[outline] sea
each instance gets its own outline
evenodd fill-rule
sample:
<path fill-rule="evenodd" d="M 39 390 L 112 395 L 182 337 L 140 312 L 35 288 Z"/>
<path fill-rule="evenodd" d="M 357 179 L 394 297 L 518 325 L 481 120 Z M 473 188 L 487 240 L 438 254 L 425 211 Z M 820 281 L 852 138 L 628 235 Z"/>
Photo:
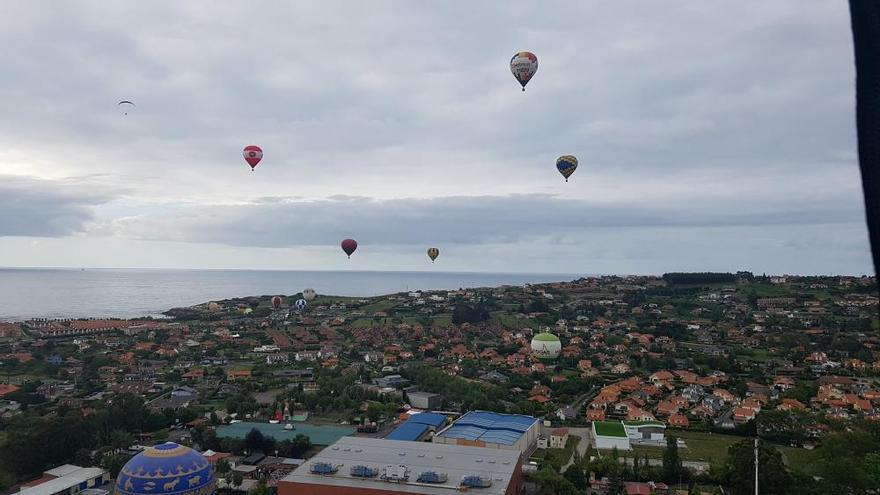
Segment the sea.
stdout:
<path fill-rule="evenodd" d="M 461 288 L 490 287 L 573 280 L 582 276 L 573 274 L 532 274 L 379 271 L 271 271 L 247 270 L 90 269 L 38 269 L 0 268 L 0 321 L 21 321 L 34 318 L 69 318 L 112 317 L 116 318 L 161 317 L 163 312 L 175 307 L 184 307 L 215 300 L 237 297 L 269 295 L 293 295 L 306 288 L 314 288 L 319 294 L 364 297 L 416 290 L 449 290 Z"/>

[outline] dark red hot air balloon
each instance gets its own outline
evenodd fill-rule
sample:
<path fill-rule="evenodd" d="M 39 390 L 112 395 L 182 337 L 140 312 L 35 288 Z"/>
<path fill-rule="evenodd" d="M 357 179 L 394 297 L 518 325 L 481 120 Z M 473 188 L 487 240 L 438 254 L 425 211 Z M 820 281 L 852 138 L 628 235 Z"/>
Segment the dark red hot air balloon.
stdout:
<path fill-rule="evenodd" d="M 249 164 L 253 171 L 257 165 L 261 160 L 263 155 L 263 151 L 259 146 L 253 145 L 249 145 L 244 148 L 243 152 L 243 156 L 246 162 Z"/>
<path fill-rule="evenodd" d="M 282 298 L 279 296 L 274 296 L 271 301 L 272 305 L 274 309 L 278 309 L 281 307 L 282 303 Z"/>
<path fill-rule="evenodd" d="M 343 250 L 348 256 L 350 258 L 351 254 L 356 250 L 358 245 L 356 241 L 352 239 L 346 239 L 341 242 L 341 246 Z"/>

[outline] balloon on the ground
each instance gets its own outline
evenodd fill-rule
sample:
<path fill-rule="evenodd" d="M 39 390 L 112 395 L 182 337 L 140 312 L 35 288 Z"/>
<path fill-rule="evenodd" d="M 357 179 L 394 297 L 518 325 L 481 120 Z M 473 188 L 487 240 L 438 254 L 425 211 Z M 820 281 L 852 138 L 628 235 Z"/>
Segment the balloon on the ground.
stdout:
<path fill-rule="evenodd" d="M 342 249 L 350 259 L 351 254 L 357 249 L 358 243 L 353 239 L 346 239 L 341 242 Z"/>
<path fill-rule="evenodd" d="M 522 91 L 525 91 L 525 85 L 529 82 L 536 72 L 538 68 L 537 56 L 530 52 L 525 51 L 516 53 L 511 59 L 510 64 L 510 70 L 522 87 Z"/>
<path fill-rule="evenodd" d="M 308 306 L 308 302 L 304 299 L 298 299 L 295 303 L 295 307 L 298 311 L 302 311 L 301 312 L 306 310 Z"/>
<path fill-rule="evenodd" d="M 434 247 L 427 249 L 427 254 L 433 263 L 439 255 L 439 249 Z"/>
<path fill-rule="evenodd" d="M 309 288 L 302 290 L 302 295 L 304 299 L 308 302 L 310 302 L 316 298 L 316 293 L 314 289 Z"/>
<path fill-rule="evenodd" d="M 571 155 L 565 155 L 558 158 L 556 164 L 557 168 L 560 173 L 564 177 L 567 183 L 569 177 L 574 173 L 578 165 L 578 162 L 577 158 Z"/>
<path fill-rule="evenodd" d="M 117 106 L 123 109 L 124 113 L 124 115 L 127 115 L 129 110 L 133 109 L 136 105 L 132 102 L 128 100 L 123 100 L 118 102 Z"/>
<path fill-rule="evenodd" d="M 245 160 L 250 166 L 253 172 L 254 169 L 261 160 L 263 156 L 263 151 L 259 146 L 253 145 L 249 145 L 244 148 L 243 152 L 243 156 Z"/>
<path fill-rule="evenodd" d="M 278 309 L 281 307 L 282 303 L 282 298 L 279 296 L 274 296 L 271 301 L 272 305 L 274 309 Z"/>

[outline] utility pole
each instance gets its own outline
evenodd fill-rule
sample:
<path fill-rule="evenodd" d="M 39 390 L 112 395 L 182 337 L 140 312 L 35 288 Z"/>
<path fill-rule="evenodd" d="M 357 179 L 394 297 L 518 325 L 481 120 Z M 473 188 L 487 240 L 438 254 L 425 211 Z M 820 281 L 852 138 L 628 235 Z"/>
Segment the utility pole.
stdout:
<path fill-rule="evenodd" d="M 759 463 L 758 440 L 757 436 L 754 440 L 754 456 L 755 478 L 755 495 L 759 495 L 759 484 L 758 480 L 759 468 Z"/>

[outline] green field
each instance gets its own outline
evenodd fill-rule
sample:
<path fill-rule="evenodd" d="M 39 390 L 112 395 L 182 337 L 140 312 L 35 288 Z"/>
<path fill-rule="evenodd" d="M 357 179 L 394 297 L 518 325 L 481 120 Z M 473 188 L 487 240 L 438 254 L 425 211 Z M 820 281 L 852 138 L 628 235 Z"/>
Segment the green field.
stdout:
<path fill-rule="evenodd" d="M 576 435 L 570 435 L 564 449 L 537 449 L 532 456 L 532 460 L 543 461 L 538 464 L 548 464 L 560 467 L 568 462 L 580 440 L 580 437 Z"/>
<path fill-rule="evenodd" d="M 785 463 L 791 468 L 807 474 L 815 473 L 820 459 L 820 451 L 817 449 L 810 450 L 788 446 L 774 445 L 783 455 Z"/>
<path fill-rule="evenodd" d="M 383 299 L 374 303 L 369 304 L 361 307 L 360 310 L 365 312 L 366 316 L 371 316 L 376 312 L 387 312 L 390 308 L 394 307 L 396 303 L 393 301 Z"/>
<path fill-rule="evenodd" d="M 597 435 L 617 437 L 625 438 L 627 436 L 624 427 L 620 422 L 614 421 L 595 421 L 594 424 Z"/>
<path fill-rule="evenodd" d="M 667 431 L 667 435 L 673 435 L 684 440 L 687 447 L 680 450 L 682 459 L 692 461 L 710 461 L 719 462 L 726 459 L 728 446 L 743 440 L 744 437 L 703 432 L 681 431 Z"/>

